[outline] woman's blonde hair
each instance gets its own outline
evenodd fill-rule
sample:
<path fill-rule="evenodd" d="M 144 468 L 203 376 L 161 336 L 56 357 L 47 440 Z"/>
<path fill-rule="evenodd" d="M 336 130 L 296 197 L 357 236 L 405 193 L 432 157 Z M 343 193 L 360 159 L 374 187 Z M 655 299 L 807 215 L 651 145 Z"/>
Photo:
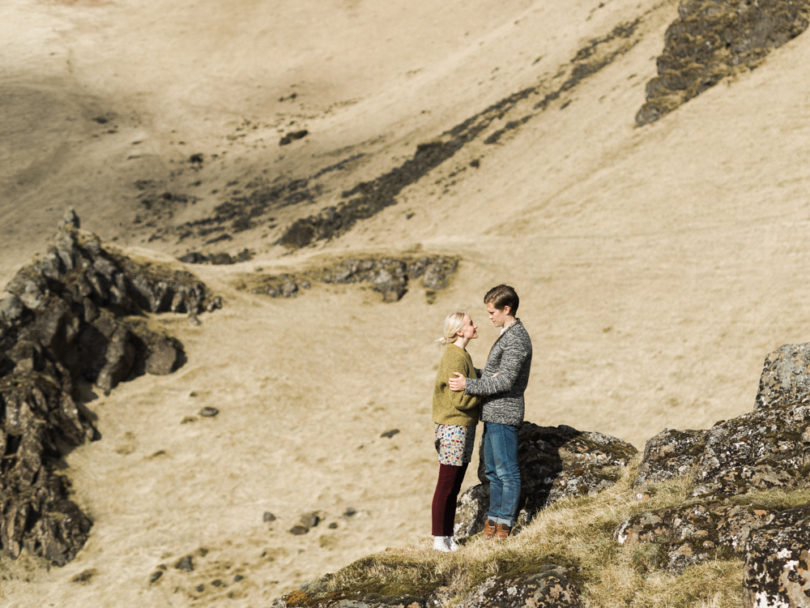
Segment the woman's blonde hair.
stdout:
<path fill-rule="evenodd" d="M 435 341 L 444 346 L 453 343 L 458 337 L 456 333 L 464 327 L 464 319 L 467 314 L 465 311 L 458 311 L 448 315 L 444 321 L 443 332 L 443 336 Z"/>

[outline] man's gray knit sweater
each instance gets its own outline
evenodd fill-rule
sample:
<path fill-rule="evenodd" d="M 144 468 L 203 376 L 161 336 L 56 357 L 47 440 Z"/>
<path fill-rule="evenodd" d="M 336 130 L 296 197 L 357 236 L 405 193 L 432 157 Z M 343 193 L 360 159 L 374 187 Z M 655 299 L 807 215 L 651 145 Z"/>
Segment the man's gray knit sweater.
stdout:
<path fill-rule="evenodd" d="M 479 379 L 467 378 L 465 393 L 484 397 L 481 420 L 489 422 L 518 426 L 522 423 L 524 415 L 524 392 L 528 383 L 532 356 L 532 346 L 530 338 L 521 321 L 517 319 L 498 337 L 489 354 L 486 365 Z"/>

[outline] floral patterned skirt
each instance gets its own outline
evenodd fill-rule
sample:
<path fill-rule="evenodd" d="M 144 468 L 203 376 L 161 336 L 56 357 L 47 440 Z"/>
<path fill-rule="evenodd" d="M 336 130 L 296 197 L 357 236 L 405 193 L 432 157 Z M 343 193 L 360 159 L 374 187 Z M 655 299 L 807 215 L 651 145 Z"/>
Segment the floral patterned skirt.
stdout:
<path fill-rule="evenodd" d="M 435 424 L 435 447 L 438 453 L 439 463 L 452 466 L 460 466 L 471 461 L 473 451 L 475 434 L 475 425 L 468 426 Z"/>

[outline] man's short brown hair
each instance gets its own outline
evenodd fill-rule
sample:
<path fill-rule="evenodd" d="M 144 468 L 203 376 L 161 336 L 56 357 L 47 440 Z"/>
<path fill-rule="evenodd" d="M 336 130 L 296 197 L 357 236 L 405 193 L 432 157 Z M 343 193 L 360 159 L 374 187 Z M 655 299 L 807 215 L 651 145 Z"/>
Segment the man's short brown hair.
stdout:
<path fill-rule="evenodd" d="M 513 287 L 504 284 L 500 284 L 490 289 L 484 296 L 484 304 L 492 303 L 495 308 L 502 311 L 506 306 L 510 306 L 510 313 L 513 317 L 517 312 L 519 304 L 519 298 Z"/>

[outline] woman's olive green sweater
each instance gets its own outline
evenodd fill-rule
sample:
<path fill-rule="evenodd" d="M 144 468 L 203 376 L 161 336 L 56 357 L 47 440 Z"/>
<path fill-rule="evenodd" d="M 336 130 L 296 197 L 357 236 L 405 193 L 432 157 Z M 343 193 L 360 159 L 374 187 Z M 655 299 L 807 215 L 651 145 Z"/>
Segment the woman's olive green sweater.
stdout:
<path fill-rule="evenodd" d="M 468 378 L 478 378 L 469 353 L 465 350 L 453 344 L 448 344 L 440 362 L 433 393 L 433 421 L 440 424 L 468 426 L 475 425 L 480 417 L 480 398 L 467 394 L 463 391 L 454 392 L 449 389 L 448 382 L 454 372 L 458 372 Z"/>

